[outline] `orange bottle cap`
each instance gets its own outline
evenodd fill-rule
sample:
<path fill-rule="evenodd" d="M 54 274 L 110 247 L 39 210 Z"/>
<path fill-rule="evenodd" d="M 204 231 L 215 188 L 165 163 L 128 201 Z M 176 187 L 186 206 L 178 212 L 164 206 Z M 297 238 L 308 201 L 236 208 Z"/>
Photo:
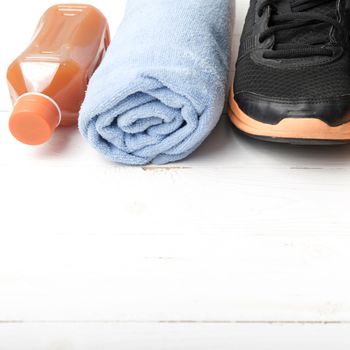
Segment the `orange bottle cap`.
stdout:
<path fill-rule="evenodd" d="M 9 123 L 9 127 L 12 134 L 17 140 L 25 144 L 32 145 L 41 145 L 49 140 L 60 123 L 61 119 L 61 112 L 56 102 L 46 95 L 34 93 L 29 93 L 20 96 L 15 105 Z"/>

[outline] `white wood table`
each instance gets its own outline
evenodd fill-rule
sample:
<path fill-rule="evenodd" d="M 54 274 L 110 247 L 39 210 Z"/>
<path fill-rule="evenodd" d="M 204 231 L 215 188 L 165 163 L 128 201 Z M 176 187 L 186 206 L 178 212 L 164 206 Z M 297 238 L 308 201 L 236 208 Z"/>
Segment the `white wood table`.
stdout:
<path fill-rule="evenodd" d="M 7 127 L 10 108 L 5 81 L 5 70 L 10 62 L 25 46 L 40 15 L 52 0 L 21 1 L 6 2 L 0 14 L 1 43 L 0 131 L 0 349 L 9 350 L 116 350 L 196 350 L 228 349 L 291 350 L 299 348 L 309 350 L 350 349 L 350 219 L 348 203 L 350 196 L 350 147 L 300 147 L 271 144 L 250 140 L 234 132 L 225 118 L 205 144 L 187 160 L 163 167 L 124 167 L 107 162 L 84 142 L 76 130 L 59 130 L 49 144 L 34 148 L 23 146 L 10 137 Z M 97 4 L 108 16 L 114 32 L 123 14 L 124 1 L 100 0 Z M 248 0 L 236 2 L 235 48 L 237 48 Z"/>

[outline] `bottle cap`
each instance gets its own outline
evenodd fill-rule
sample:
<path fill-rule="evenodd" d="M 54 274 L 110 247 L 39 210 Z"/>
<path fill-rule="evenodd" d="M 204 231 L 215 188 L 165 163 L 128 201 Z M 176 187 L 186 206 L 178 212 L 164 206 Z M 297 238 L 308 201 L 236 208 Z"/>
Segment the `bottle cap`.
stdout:
<path fill-rule="evenodd" d="M 19 97 L 14 107 L 9 123 L 9 128 L 13 136 L 19 141 L 25 144 L 32 145 L 41 145 L 49 140 L 60 123 L 61 119 L 61 113 L 60 109 L 55 101 L 46 95 L 34 93 L 28 93 Z"/>

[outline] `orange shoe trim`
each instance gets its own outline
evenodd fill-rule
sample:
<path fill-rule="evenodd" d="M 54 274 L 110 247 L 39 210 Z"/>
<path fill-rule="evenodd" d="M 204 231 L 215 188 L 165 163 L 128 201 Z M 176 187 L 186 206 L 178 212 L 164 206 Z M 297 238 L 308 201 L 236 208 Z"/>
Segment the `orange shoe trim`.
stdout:
<path fill-rule="evenodd" d="M 251 135 L 275 138 L 297 139 L 314 140 L 350 140 L 350 122 L 334 127 L 330 126 L 321 120 L 314 118 L 286 118 L 276 125 L 265 124 L 250 117 L 241 110 L 234 98 L 233 90 L 231 90 L 230 101 L 228 112 L 230 118 L 232 122 L 237 128 L 246 133 Z"/>

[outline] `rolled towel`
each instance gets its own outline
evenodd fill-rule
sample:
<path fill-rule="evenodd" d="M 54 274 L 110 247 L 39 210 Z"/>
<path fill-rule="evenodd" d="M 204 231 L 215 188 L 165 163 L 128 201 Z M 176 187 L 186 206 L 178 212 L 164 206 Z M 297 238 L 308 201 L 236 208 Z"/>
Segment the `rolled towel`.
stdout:
<path fill-rule="evenodd" d="M 232 30 L 231 8 L 233 0 L 128 0 L 125 17 L 101 65 L 92 78 L 80 113 L 79 126 L 82 135 L 99 151 L 113 161 L 131 165 L 164 164 L 185 158 L 195 150 L 207 137 L 217 124 L 223 111 L 228 83 Z"/>

